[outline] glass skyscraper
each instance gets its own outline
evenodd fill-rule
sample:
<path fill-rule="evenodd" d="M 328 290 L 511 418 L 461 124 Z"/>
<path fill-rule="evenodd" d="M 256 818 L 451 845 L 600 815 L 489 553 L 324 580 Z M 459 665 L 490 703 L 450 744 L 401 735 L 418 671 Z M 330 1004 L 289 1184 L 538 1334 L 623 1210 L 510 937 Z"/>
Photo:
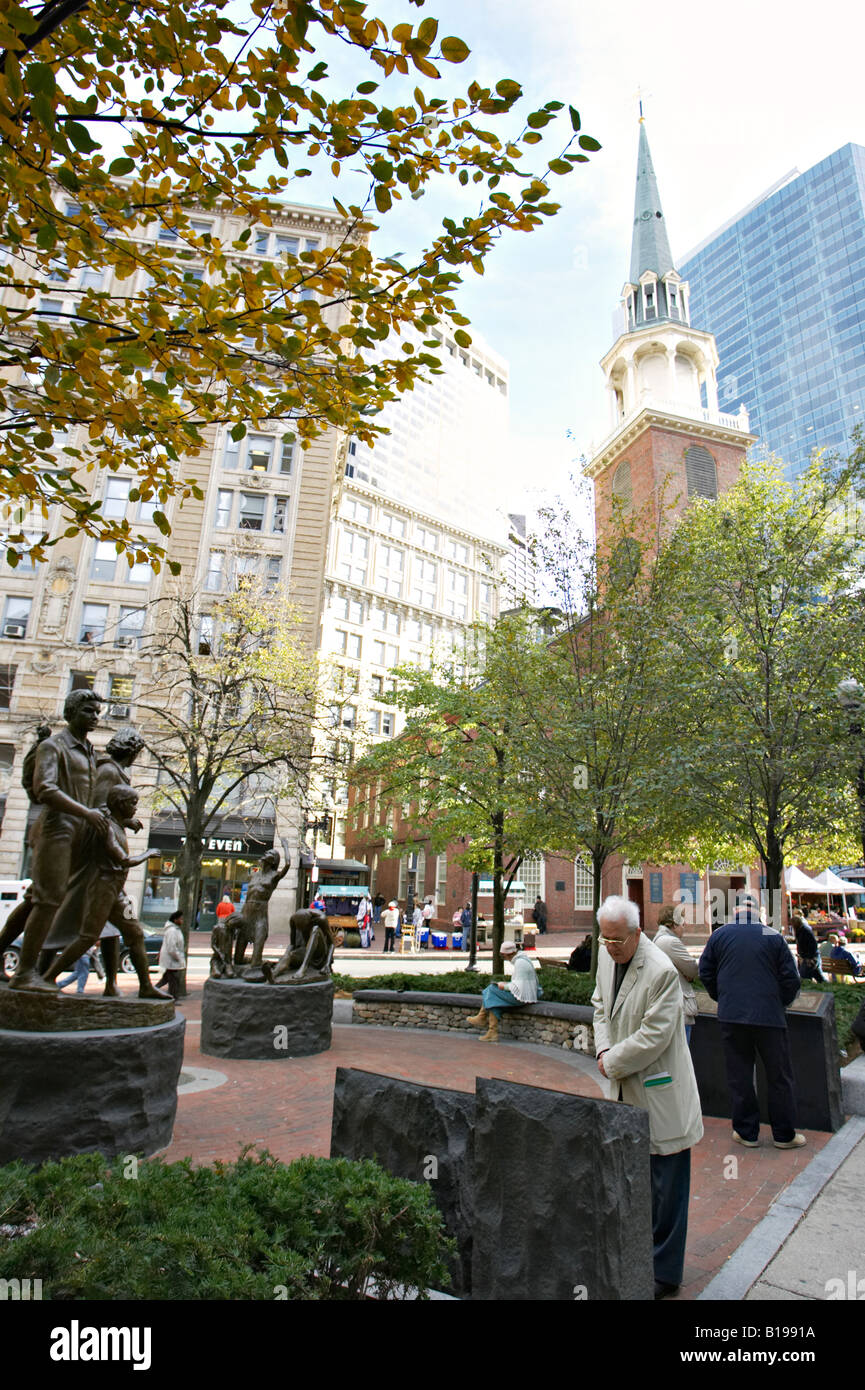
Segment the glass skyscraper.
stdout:
<path fill-rule="evenodd" d="M 865 418 L 865 148 L 849 143 L 803 174 L 796 173 L 709 237 L 680 264 L 681 275 L 690 285 L 690 323 L 715 335 L 720 359 L 718 379 L 720 409 L 735 411 L 742 402 L 748 408 L 751 431 L 795 473 L 807 464 L 814 449 L 823 447 L 843 455 L 849 453 L 852 430 Z"/>

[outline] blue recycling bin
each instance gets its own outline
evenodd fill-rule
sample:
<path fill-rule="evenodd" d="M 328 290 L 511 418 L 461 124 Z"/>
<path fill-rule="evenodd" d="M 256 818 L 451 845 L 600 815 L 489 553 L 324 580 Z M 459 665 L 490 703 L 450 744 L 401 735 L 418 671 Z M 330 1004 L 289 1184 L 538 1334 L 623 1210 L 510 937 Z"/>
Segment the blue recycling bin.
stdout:
<path fill-rule="evenodd" d="M 463 950 L 463 932 L 454 932 L 452 935 L 452 948 L 455 950 Z"/>

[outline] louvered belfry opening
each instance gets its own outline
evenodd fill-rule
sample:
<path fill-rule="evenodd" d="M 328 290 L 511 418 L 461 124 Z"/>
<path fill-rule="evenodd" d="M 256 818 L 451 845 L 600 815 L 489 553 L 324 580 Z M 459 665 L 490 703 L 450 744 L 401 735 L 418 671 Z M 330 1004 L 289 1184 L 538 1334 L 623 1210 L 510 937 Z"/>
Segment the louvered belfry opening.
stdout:
<path fill-rule="evenodd" d="M 716 463 L 711 453 L 704 446 L 692 445 L 685 451 L 685 462 L 688 497 L 701 497 L 711 499 L 717 498 L 718 492 Z"/>
<path fill-rule="evenodd" d="M 632 509 L 632 483 L 630 462 L 626 460 L 620 463 L 614 474 L 612 484 L 612 496 L 626 513 Z"/>

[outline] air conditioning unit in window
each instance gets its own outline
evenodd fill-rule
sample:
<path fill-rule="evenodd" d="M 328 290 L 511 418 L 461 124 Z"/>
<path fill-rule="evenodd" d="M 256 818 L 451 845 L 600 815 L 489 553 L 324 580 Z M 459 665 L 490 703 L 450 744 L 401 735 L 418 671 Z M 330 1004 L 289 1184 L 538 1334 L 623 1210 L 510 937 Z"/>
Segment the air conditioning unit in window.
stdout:
<path fill-rule="evenodd" d="M 130 636 L 117 636 L 115 643 L 116 647 L 125 649 L 134 647 L 135 643 L 135 638 Z"/>
<path fill-rule="evenodd" d="M 108 713 L 108 717 L 112 719 L 128 720 L 130 715 L 130 706 L 114 704 L 109 707 Z"/>
<path fill-rule="evenodd" d="M 26 625 L 15 623 L 5 623 L 3 630 L 3 637 L 20 639 L 26 637 Z"/>

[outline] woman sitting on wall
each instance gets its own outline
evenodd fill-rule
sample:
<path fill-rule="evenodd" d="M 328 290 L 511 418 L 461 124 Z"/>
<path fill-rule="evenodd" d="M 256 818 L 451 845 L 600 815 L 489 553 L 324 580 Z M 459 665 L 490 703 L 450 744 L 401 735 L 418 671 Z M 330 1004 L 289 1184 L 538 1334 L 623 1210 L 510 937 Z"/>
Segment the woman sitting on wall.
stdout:
<path fill-rule="evenodd" d="M 538 983 L 535 969 L 529 956 L 517 948 L 514 942 L 505 941 L 500 949 L 503 960 L 513 960 L 513 974 L 507 983 L 491 984 L 484 989 L 482 997 L 482 1007 L 478 1014 L 466 1020 L 472 1026 L 488 1027 L 479 1040 L 494 1042 L 499 1041 L 499 1023 L 503 1009 L 512 1009 L 536 1002 L 543 992 Z"/>

